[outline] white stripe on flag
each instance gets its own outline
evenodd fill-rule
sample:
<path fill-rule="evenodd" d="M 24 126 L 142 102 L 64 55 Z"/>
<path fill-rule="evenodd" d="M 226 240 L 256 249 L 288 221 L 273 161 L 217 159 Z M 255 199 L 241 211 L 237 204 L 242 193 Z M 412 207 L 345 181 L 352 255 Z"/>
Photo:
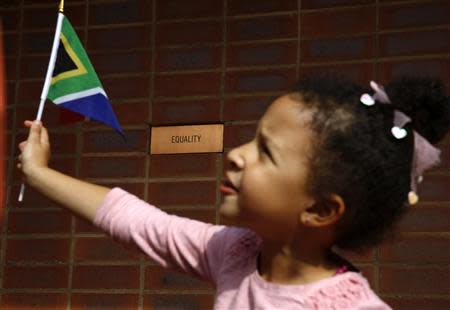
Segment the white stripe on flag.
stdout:
<path fill-rule="evenodd" d="M 70 101 L 86 97 L 100 93 L 104 95 L 107 99 L 107 96 L 104 90 L 100 87 L 96 87 L 96 88 L 89 89 L 84 91 L 78 92 L 56 98 L 52 101 L 56 104 L 59 104 Z"/>

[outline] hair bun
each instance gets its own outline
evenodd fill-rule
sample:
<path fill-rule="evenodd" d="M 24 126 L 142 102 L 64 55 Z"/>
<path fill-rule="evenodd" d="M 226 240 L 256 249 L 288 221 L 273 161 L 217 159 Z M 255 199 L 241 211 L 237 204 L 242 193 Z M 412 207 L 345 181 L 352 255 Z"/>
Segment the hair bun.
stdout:
<path fill-rule="evenodd" d="M 424 77 L 402 77 L 394 80 L 385 87 L 392 103 L 393 107 L 407 114 L 412 119 L 412 127 L 432 144 L 439 142 L 446 135 L 450 128 L 450 99 L 446 93 L 445 87 L 441 81 L 437 79 Z"/>

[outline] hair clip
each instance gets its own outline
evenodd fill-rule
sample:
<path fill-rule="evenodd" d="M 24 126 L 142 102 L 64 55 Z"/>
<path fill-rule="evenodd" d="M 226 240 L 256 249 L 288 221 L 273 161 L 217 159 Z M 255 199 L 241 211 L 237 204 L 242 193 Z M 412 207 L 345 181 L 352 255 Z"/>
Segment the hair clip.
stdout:
<path fill-rule="evenodd" d="M 380 85 L 373 81 L 371 81 L 370 84 L 371 87 L 375 92 L 373 96 L 365 93 L 360 97 L 360 102 L 367 106 L 373 106 L 377 100 L 385 104 L 391 104 L 388 96 L 384 89 L 384 87 Z M 399 140 L 405 138 L 407 135 L 407 131 L 403 128 L 405 124 L 412 120 L 402 112 L 395 109 L 394 114 L 394 125 L 391 129 L 391 132 L 394 137 Z"/>
<path fill-rule="evenodd" d="M 368 94 L 367 93 L 363 94 L 360 98 L 360 101 L 365 105 L 367 106 L 371 106 L 375 104 L 375 99 L 371 96 Z"/>
<path fill-rule="evenodd" d="M 408 201 L 410 205 L 418 204 L 419 198 L 417 192 L 417 187 L 423 180 L 423 174 L 426 170 L 438 165 L 440 161 L 440 150 L 432 145 L 431 143 L 416 131 L 412 128 L 414 150 L 413 155 L 410 180 L 411 184 L 410 191 L 408 194 Z M 376 101 L 378 101 L 384 104 L 390 104 L 391 102 L 387 94 L 382 86 L 371 80 L 370 85 L 374 91 L 374 95 L 364 94 L 361 96 L 360 100 L 364 105 L 369 106 L 374 105 Z M 401 111 L 394 109 L 394 125 L 391 129 L 392 135 L 397 139 L 402 139 L 408 135 L 407 131 L 403 127 L 409 122 L 411 122 L 411 118 Z"/>
<path fill-rule="evenodd" d="M 393 136 L 397 139 L 402 139 L 407 136 L 407 132 L 404 128 L 395 126 L 391 128 L 391 132 Z"/>

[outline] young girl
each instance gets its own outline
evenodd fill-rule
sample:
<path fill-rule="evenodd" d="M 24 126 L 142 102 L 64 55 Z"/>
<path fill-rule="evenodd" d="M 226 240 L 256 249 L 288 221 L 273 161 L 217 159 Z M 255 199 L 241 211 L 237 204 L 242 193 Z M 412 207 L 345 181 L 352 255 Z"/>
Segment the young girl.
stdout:
<path fill-rule="evenodd" d="M 25 125 L 30 128 L 28 140 L 21 143 L 18 168 L 22 170 L 28 183 L 44 194 L 94 223 L 116 239 L 135 246 L 164 266 L 177 269 L 211 282 L 216 289 L 215 309 L 391 309 L 370 288 L 365 278 L 350 264 L 332 252 L 332 246 L 353 250 L 376 245 L 408 206 L 417 202 L 417 185 L 424 170 L 438 163 L 440 152 L 431 145 L 442 139 L 450 127 L 449 100 L 439 82 L 423 79 L 404 79 L 390 84 L 386 90 L 372 81 L 370 89 L 333 78 L 303 79 L 293 90 L 275 100 L 260 121 L 255 138 L 248 143 L 232 150 L 227 157 L 230 165 L 220 189 L 224 196 L 220 214 L 236 227 L 211 225 L 167 214 L 118 188 L 111 189 L 87 183 L 62 174 L 48 167 L 50 152 L 47 130 L 38 122 L 25 121 Z"/>

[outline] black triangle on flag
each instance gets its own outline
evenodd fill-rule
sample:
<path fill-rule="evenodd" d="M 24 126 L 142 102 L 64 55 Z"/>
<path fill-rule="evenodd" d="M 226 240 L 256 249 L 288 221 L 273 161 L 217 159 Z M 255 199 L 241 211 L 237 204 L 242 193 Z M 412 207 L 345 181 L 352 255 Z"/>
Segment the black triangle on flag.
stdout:
<path fill-rule="evenodd" d="M 69 71 L 79 69 L 67 52 L 65 46 L 61 40 L 58 49 L 57 56 L 53 73 L 53 77 L 55 77 L 60 74 Z"/>

